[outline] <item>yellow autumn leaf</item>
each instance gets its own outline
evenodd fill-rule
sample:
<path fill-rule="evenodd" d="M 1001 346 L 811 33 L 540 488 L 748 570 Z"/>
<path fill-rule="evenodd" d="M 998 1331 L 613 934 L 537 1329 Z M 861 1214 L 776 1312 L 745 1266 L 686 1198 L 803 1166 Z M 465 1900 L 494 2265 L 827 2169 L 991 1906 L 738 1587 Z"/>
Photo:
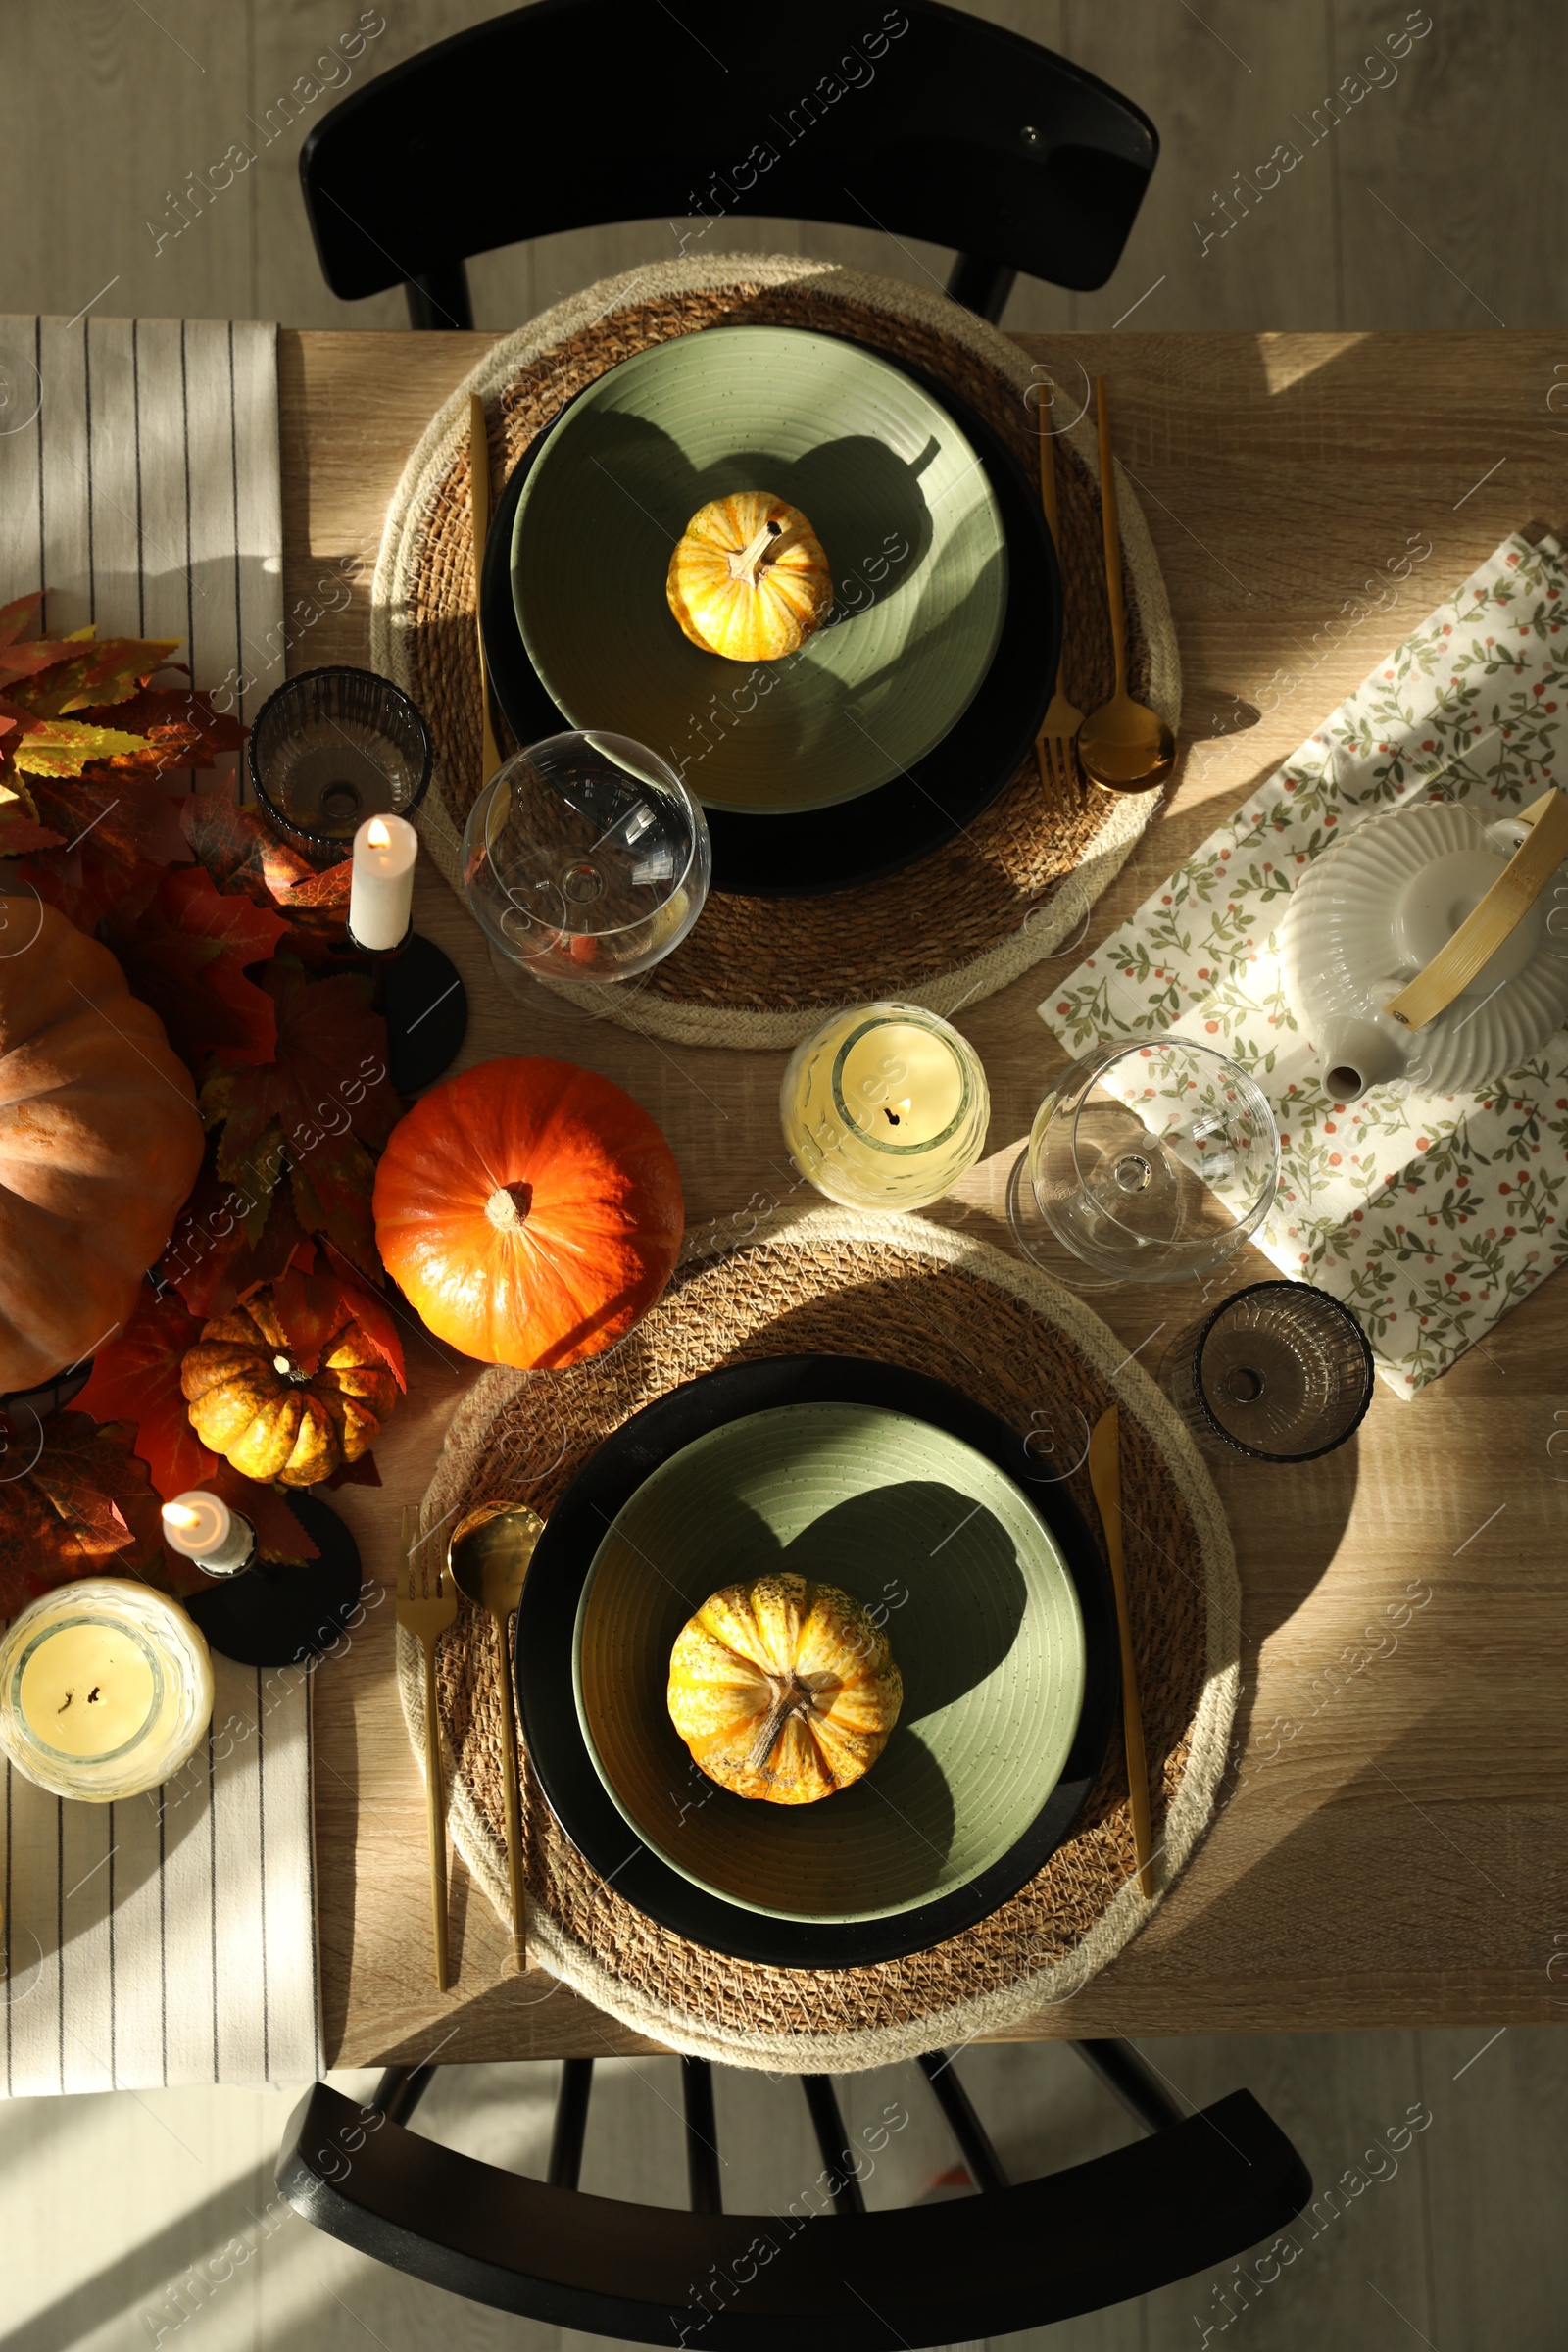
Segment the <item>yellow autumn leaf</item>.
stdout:
<path fill-rule="evenodd" d="M 34 775 L 67 778 L 81 774 L 87 762 L 146 749 L 147 738 L 124 731 L 62 718 L 50 719 L 24 732 L 15 742 L 6 744 L 14 767 Z"/>

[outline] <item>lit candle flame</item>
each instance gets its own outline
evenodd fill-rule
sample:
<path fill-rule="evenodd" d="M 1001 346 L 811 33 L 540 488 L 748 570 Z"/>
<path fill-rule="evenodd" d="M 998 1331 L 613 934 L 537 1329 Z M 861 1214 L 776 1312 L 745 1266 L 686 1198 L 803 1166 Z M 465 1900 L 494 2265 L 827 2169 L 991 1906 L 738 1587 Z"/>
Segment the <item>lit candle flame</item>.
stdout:
<path fill-rule="evenodd" d="M 176 1502 L 162 1505 L 162 1518 L 166 1524 L 178 1527 L 190 1527 L 198 1523 L 199 1513 L 186 1505 Z"/>
<path fill-rule="evenodd" d="M 391 837 L 385 822 L 378 816 L 369 821 L 367 831 L 367 840 L 369 845 L 376 848 L 384 848 L 390 845 Z"/>

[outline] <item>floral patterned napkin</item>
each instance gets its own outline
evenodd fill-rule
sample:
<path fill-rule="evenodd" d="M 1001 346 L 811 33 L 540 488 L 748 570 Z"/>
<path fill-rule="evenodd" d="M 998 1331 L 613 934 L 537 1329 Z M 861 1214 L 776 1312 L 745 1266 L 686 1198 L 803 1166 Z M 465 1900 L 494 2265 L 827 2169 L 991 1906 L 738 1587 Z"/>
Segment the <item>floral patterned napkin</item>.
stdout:
<path fill-rule="evenodd" d="M 1559 1210 L 1568 1181 L 1568 1030 L 1480 1094 L 1437 1097 L 1407 1084 L 1375 1089 L 1352 1106 L 1333 1104 L 1282 991 L 1276 936 L 1291 889 L 1309 860 L 1373 812 L 1427 796 L 1465 800 L 1486 822 L 1526 806 L 1551 778 L 1561 707 L 1568 708 L 1563 613 L 1568 611 L 1568 559 L 1552 538 L 1536 547 L 1511 536 L 1154 895 L 1038 1007 L 1042 1017 L 1075 1055 L 1103 1040 L 1156 1038 L 1169 1030 L 1218 1048 L 1254 1075 L 1273 1104 L 1283 1143 L 1279 1196 L 1258 1243 L 1283 1273 L 1327 1288 L 1353 1308 L 1373 1344 L 1381 1376 L 1406 1397 L 1437 1377 L 1568 1255 Z"/>

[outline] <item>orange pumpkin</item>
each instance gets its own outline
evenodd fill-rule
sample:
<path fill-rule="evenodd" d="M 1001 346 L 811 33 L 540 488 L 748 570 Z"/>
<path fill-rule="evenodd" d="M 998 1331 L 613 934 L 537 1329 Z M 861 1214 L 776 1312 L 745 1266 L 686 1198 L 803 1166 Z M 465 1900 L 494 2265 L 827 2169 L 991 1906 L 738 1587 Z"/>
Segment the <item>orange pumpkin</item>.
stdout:
<path fill-rule="evenodd" d="M 666 1703 L 673 1723 L 703 1773 L 744 1797 L 793 1805 L 814 1802 L 858 1780 L 882 1752 L 902 1706 L 903 1685 L 885 1636 L 858 1603 L 840 1590 L 783 1572 L 726 1588 L 710 1597 L 681 1631 L 671 1652 Z"/>
<path fill-rule="evenodd" d="M 472 1357 L 530 1370 L 564 1368 L 612 1347 L 659 1298 L 673 1268 L 685 1222 L 680 1182 L 671 1152 L 655 1121 L 619 1088 L 599 1075 L 551 1058 L 506 1057 L 476 1066 L 430 1090 L 395 1128 L 377 1168 L 373 1203 L 377 1243 L 384 1264 L 431 1332 Z"/>
<path fill-rule="evenodd" d="M 779 498 L 752 490 L 707 503 L 688 524 L 673 553 L 665 581 L 669 607 L 685 635 L 701 648 L 740 662 L 773 661 L 793 652 L 822 623 L 833 602 L 833 589 L 826 557 L 804 514 Z"/>
<path fill-rule="evenodd" d="M 0 897 L 0 1390 L 26 1389 L 95 1352 L 131 1315 L 146 1269 L 159 1258 L 202 1162 L 203 1133 L 190 1075 L 169 1047 L 158 1014 L 130 994 L 113 954 L 32 897 Z"/>

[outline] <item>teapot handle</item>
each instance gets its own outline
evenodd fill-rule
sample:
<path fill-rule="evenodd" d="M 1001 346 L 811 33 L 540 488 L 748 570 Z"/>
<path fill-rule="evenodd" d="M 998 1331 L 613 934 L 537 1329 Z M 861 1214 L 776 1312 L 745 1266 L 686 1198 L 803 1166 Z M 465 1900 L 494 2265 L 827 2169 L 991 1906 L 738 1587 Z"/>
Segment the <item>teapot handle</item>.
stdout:
<path fill-rule="evenodd" d="M 1420 1030 L 1446 1007 L 1477 975 L 1523 917 L 1568 854 L 1568 798 L 1553 786 L 1523 813 L 1521 821 L 1531 827 L 1530 835 L 1456 931 L 1420 973 L 1385 1005 L 1384 1010 L 1404 1029 Z"/>

